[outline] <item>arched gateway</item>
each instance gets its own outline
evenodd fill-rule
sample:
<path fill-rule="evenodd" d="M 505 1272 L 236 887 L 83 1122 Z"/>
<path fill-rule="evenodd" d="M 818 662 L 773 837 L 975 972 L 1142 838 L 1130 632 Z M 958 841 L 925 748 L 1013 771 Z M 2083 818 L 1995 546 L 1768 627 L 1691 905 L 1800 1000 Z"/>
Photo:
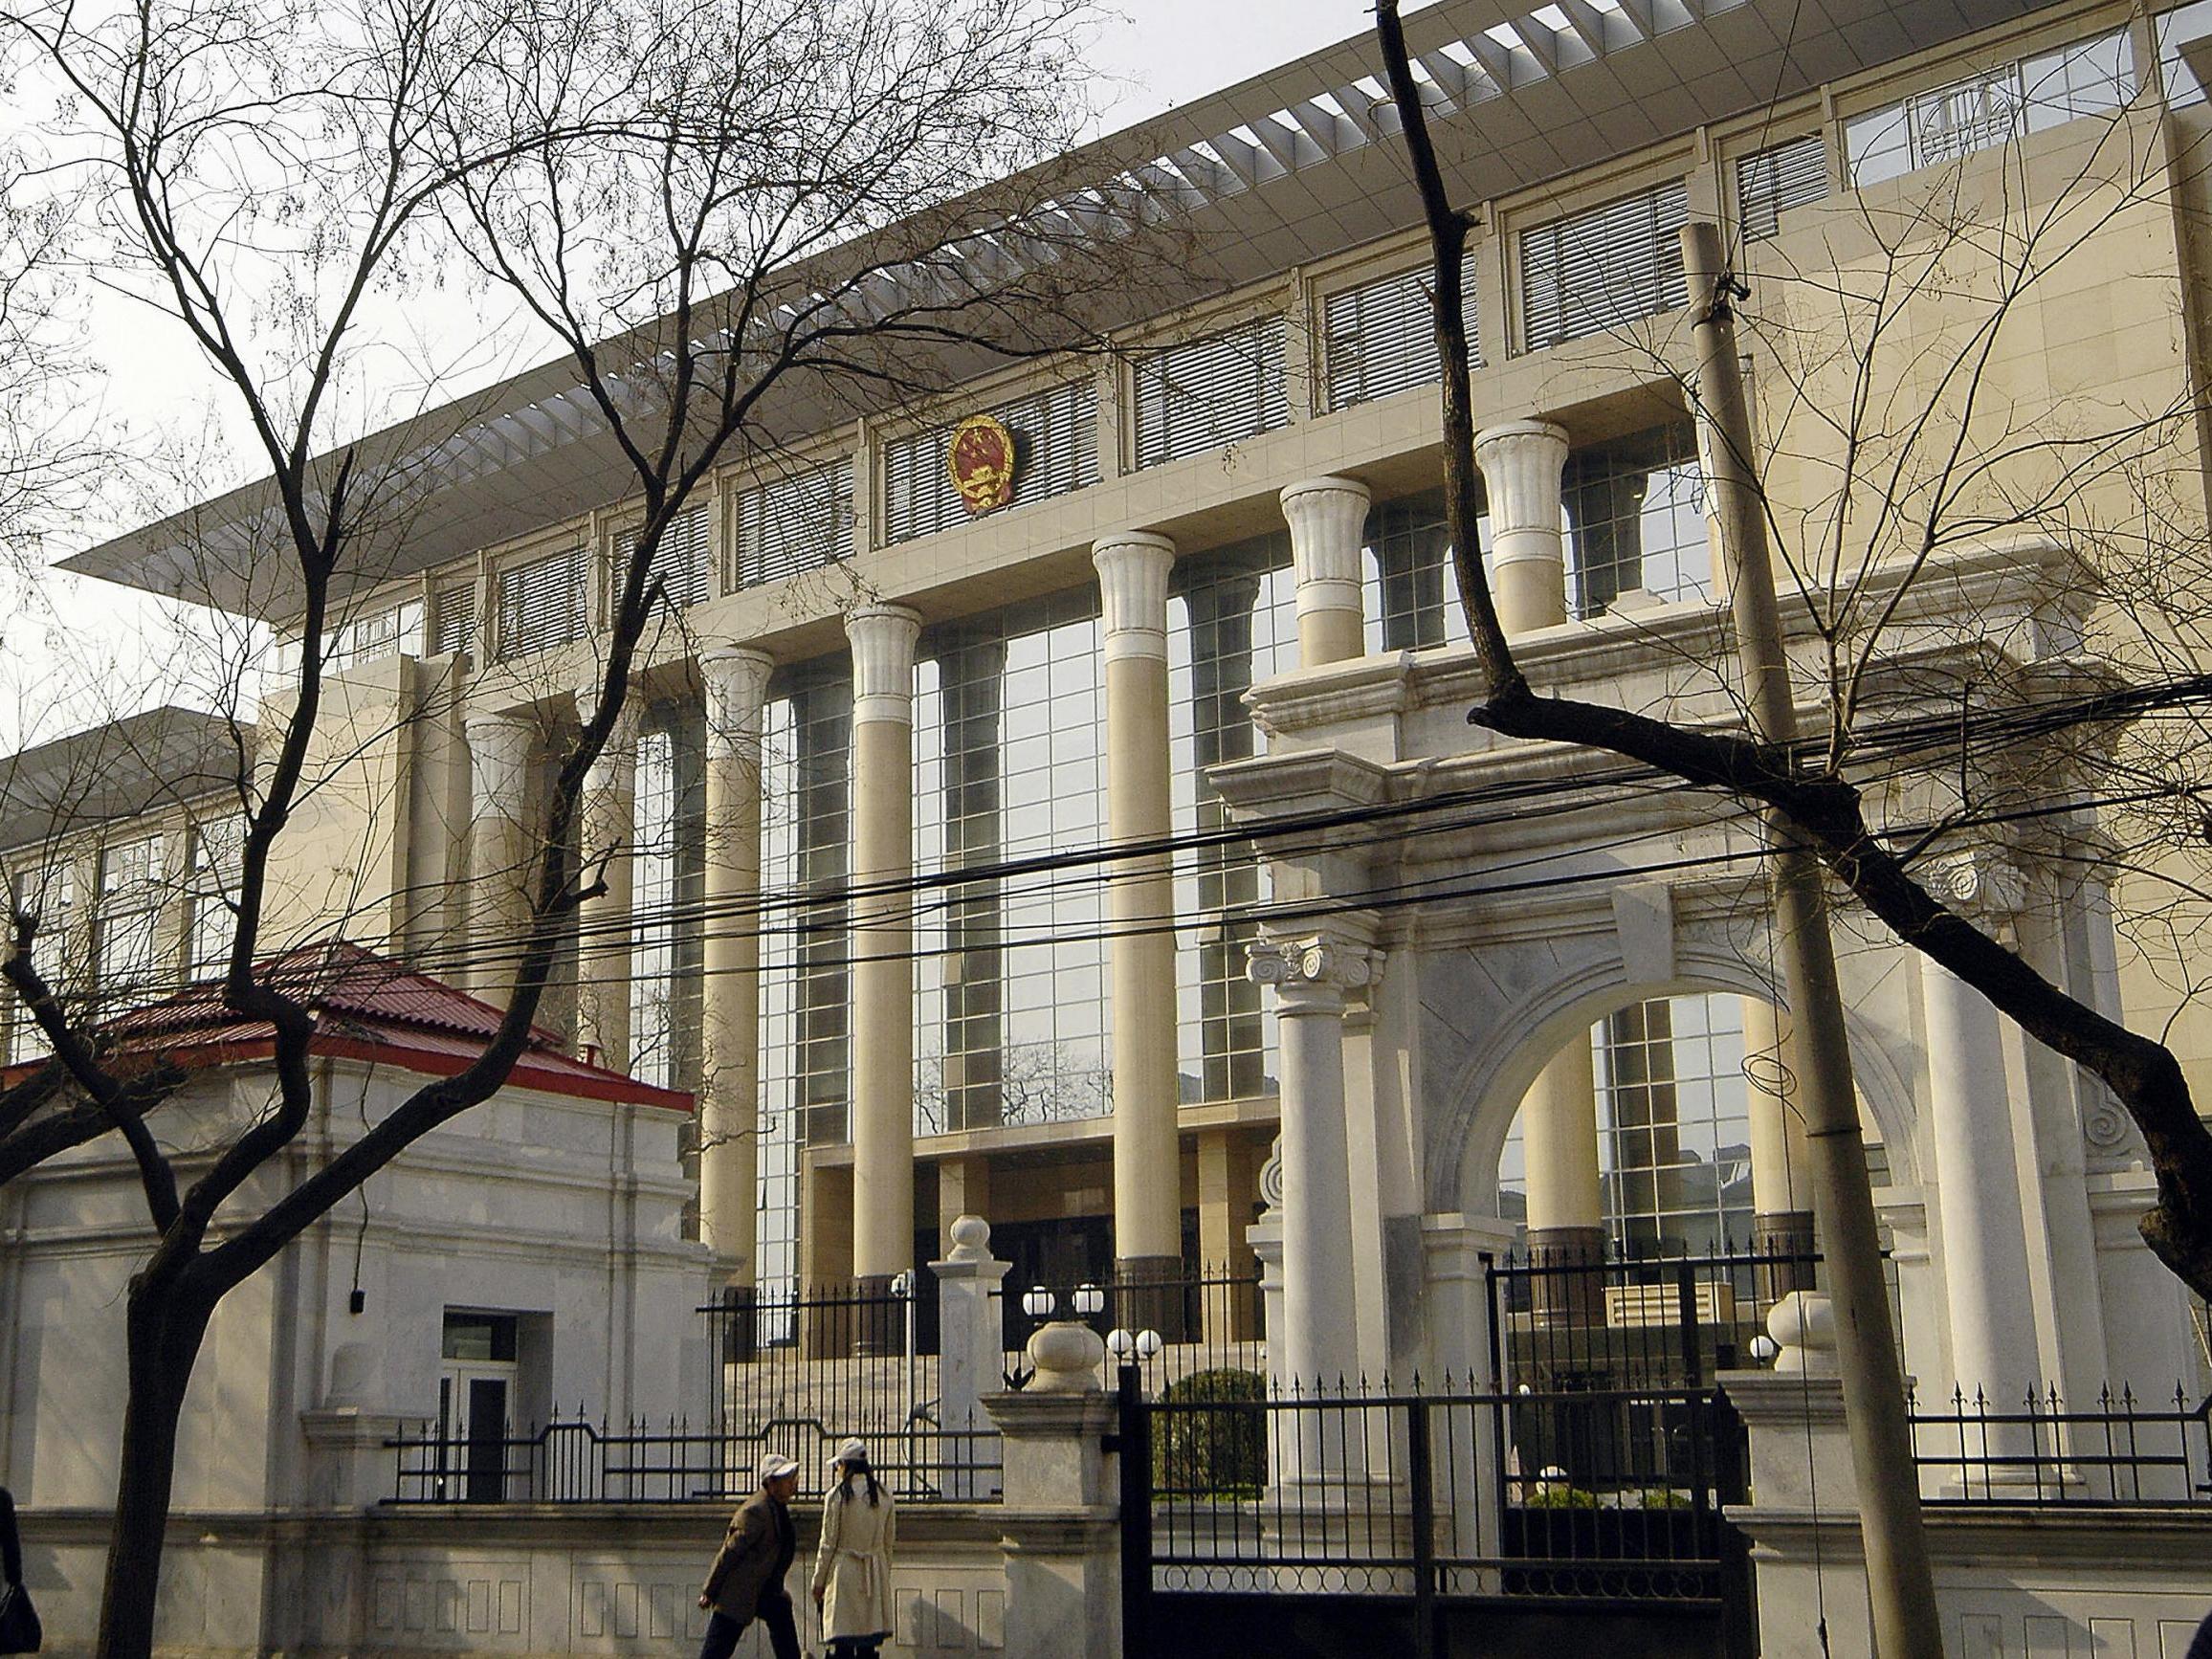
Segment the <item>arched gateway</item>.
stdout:
<path fill-rule="evenodd" d="M 1249 694 L 1269 752 L 1210 774 L 1238 821 L 1261 832 L 1274 907 L 1251 973 L 1273 988 L 1282 1032 L 1281 1206 L 1256 1231 L 1270 1254 L 1279 1226 L 1282 1333 L 1272 1360 L 1282 1378 L 1471 1369 L 1487 1341 L 1481 1264 L 1515 1242 L 1517 1221 L 1500 1206 L 1498 1161 L 1518 1114 L 1525 1124 L 1529 1243 L 1597 1231 L 1595 1147 L 1585 1047 L 1593 1023 L 1654 998 L 1730 992 L 1765 1010 L 1779 984 L 1754 821 L 1738 803 L 1641 774 L 1613 757 L 1497 739 L 1466 720 L 1482 689 L 1471 652 L 1449 648 L 1306 663 Z M 2184 1295 L 2134 1234 L 2153 1186 L 2129 1125 L 2096 1083 L 2027 1041 L 1975 993 L 1840 904 L 1836 940 L 1862 1109 L 1886 1168 L 1876 1193 L 1901 1294 L 1906 1363 L 1924 1394 L 1985 1388 L 1994 1399 L 2046 1385 L 2089 1399 L 2107 1382 L 2162 1390 L 2190 1370 Z M 2052 820 L 2021 834 L 1980 830 L 1936 845 L 1930 877 L 2085 1001 L 2112 1005 L 2110 907 L 2070 850 L 2087 827 Z M 1582 621 L 1544 616 L 1516 642 L 1537 688 L 1712 722 L 1733 719 L 1720 611 L 1704 603 L 1648 603 Z M 2064 673 L 2064 630 L 2049 626 L 2051 549 L 1954 553 L 1940 582 L 1925 579 L 1910 665 L 1881 682 L 1888 719 L 1927 712 L 1931 687 L 1960 683 L 1970 654 L 2002 652 L 2009 674 Z M 1938 821 L 1948 807 L 1940 775 L 1895 771 L 1882 778 L 1895 821 Z M 1787 1170 L 1786 1111 L 1753 1110 L 1750 1164 Z M 1300 536 L 1299 573 L 1326 567 L 1310 520 Z M 1753 1094 L 1787 1095 L 1785 1064 L 1752 1081 Z"/>

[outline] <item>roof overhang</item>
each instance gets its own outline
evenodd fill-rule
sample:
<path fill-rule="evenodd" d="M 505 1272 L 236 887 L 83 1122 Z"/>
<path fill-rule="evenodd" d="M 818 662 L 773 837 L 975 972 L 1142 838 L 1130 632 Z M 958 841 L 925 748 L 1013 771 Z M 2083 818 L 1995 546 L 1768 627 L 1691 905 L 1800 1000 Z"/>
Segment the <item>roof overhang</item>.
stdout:
<path fill-rule="evenodd" d="M 1445 0 L 1406 18 L 1407 41 L 1431 95 L 1431 119 L 1453 194 L 1469 203 L 1501 198 L 2037 11 L 2033 0 L 1559 0 L 1531 14 L 1510 0 Z M 1246 285 L 1418 225 L 1421 213 L 1381 83 L 1380 51 L 1364 33 L 1054 160 L 1052 175 L 1136 189 L 1167 210 L 1201 262 L 1183 286 L 1191 298 Z M 361 440 L 357 475 L 400 481 L 393 506 L 355 544 L 338 597 L 613 503 L 633 493 L 634 478 L 564 359 Z M 278 621 L 299 609 L 265 479 L 65 559 L 65 569 Z M 837 428 L 863 412 L 835 388 L 811 381 L 788 383 L 763 407 L 760 429 L 786 442 Z M 1100 296 L 1099 327 L 1130 327 L 1160 309 L 1157 289 L 1140 296 Z M 999 365 L 981 349 L 944 365 L 951 384 Z M 824 256 L 826 275 L 850 250 Z"/>

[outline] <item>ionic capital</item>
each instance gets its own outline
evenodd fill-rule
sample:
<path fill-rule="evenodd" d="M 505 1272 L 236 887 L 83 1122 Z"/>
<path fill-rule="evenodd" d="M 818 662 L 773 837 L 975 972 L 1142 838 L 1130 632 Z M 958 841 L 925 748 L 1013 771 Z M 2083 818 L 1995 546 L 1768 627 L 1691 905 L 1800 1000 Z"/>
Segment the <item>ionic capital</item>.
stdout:
<path fill-rule="evenodd" d="M 1103 620 L 1103 651 L 1106 661 L 1134 657 L 1166 659 L 1167 589 L 1176 551 L 1174 542 L 1167 537 L 1145 532 L 1127 532 L 1100 539 L 1093 546 L 1093 562 L 1099 579 Z"/>
<path fill-rule="evenodd" d="M 1252 983 L 1273 986 L 1286 1013 L 1340 1011 L 1345 993 L 1366 988 L 1381 977 L 1382 958 L 1371 945 L 1317 935 L 1299 938 L 1264 940 L 1248 945 L 1247 976 Z"/>
<path fill-rule="evenodd" d="M 2009 919 L 2025 908 L 2028 896 L 2025 876 L 2011 860 L 1990 850 L 1979 850 L 1939 858 L 1927 867 L 1925 882 L 1937 897 L 1959 914 L 1994 922 Z"/>
<path fill-rule="evenodd" d="M 885 720 L 911 723 L 915 653 L 922 620 L 918 610 L 898 605 L 870 605 L 852 610 L 844 620 L 852 652 L 854 676 L 853 721 Z"/>
<path fill-rule="evenodd" d="M 1475 438 L 1475 456 L 1483 476 L 1493 537 L 1500 542 L 1493 557 L 1508 564 L 1515 559 L 1559 558 L 1558 542 L 1562 523 L 1560 489 L 1569 438 L 1563 429 L 1546 422 L 1515 421 L 1485 428 Z M 1553 539 L 1549 552 L 1534 537 L 1523 539 L 1522 532 Z"/>

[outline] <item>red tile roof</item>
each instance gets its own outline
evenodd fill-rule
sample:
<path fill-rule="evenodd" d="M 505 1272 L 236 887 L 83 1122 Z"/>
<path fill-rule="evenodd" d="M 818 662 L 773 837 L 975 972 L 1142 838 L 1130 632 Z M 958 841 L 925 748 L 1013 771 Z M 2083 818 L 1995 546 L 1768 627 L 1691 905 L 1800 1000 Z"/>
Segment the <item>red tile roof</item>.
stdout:
<path fill-rule="evenodd" d="M 347 940 L 292 951 L 260 966 L 261 981 L 307 1005 L 317 1017 L 311 1053 L 389 1064 L 431 1076 L 457 1074 L 474 1061 L 500 1023 L 497 1007 Z M 220 985 L 207 982 L 107 1022 L 100 1033 L 120 1053 L 163 1058 L 188 1070 L 263 1060 L 273 1053 L 275 1030 L 270 1023 L 243 1018 L 224 1004 Z M 510 1085 L 559 1095 L 690 1112 L 695 1098 L 686 1092 L 659 1088 L 564 1051 L 557 1036 L 535 1026 L 509 1078 Z M 19 1064 L 3 1074 L 13 1078 L 31 1069 Z"/>

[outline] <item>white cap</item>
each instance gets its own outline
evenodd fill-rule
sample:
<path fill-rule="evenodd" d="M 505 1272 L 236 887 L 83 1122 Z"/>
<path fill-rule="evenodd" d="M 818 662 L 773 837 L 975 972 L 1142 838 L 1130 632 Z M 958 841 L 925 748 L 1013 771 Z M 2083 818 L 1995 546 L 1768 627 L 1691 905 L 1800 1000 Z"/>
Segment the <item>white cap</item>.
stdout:
<path fill-rule="evenodd" d="M 852 1464 L 866 1465 L 869 1460 L 867 1449 L 864 1444 L 856 1438 L 848 1440 L 840 1446 L 830 1461 L 832 1466 Z"/>
<path fill-rule="evenodd" d="M 780 1453 L 768 1452 L 762 1457 L 758 1465 L 758 1475 L 762 1484 L 798 1472 L 799 1466 L 795 1461 Z"/>

